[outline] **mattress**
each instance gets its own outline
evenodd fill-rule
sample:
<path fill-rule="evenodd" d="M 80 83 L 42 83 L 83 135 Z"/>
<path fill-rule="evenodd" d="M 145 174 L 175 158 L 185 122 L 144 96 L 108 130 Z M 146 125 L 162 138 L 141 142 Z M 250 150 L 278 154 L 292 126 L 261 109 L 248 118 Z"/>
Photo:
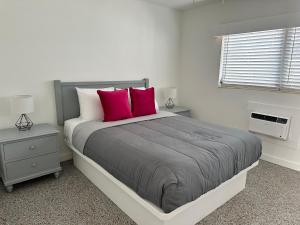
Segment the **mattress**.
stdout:
<path fill-rule="evenodd" d="M 65 140 L 69 143 L 72 143 L 72 138 L 73 132 L 76 126 L 80 124 L 81 123 L 87 122 L 87 121 L 80 118 L 73 118 L 75 119 L 70 119 L 65 121 L 64 124 L 64 136 Z"/>
<path fill-rule="evenodd" d="M 72 133 L 72 143 L 74 147 L 93 160 L 115 177 L 133 190 L 139 195 L 161 208 L 164 212 L 168 213 L 185 204 L 194 200 L 228 180 L 257 161 L 261 155 L 261 141 L 251 133 L 235 129 L 214 125 L 186 117 L 163 113 L 158 115 L 108 124 L 95 121 L 81 122 L 77 124 Z"/>

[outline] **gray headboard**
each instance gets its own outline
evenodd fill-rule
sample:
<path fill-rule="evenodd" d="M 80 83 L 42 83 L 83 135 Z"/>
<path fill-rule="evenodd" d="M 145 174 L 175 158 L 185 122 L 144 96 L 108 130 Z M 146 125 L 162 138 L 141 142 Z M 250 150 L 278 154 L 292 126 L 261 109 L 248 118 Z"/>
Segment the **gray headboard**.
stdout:
<path fill-rule="evenodd" d="M 79 117 L 80 111 L 77 93 L 75 87 L 84 88 L 97 88 L 114 87 L 118 88 L 139 87 L 149 87 L 149 79 L 142 79 L 144 80 L 122 81 L 114 81 L 92 82 L 63 82 L 59 80 L 54 81 L 55 94 L 57 114 L 57 119 L 58 125 L 64 125 L 64 121 L 74 118 Z"/>

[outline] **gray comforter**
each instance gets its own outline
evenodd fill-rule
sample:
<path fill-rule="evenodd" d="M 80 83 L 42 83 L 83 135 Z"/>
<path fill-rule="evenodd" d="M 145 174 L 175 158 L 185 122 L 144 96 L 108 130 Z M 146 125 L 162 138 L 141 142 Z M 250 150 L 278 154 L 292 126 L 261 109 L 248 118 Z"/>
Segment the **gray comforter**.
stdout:
<path fill-rule="evenodd" d="M 175 116 L 134 123 L 97 130 L 91 134 L 85 143 L 83 153 L 100 165 L 115 177 L 132 189 L 142 197 L 152 202 L 167 213 L 195 199 L 229 179 L 258 160 L 261 155 L 261 141 L 253 135 L 244 131 L 217 126 L 180 116 Z M 90 124 L 84 123 L 75 128 L 77 132 Z"/>

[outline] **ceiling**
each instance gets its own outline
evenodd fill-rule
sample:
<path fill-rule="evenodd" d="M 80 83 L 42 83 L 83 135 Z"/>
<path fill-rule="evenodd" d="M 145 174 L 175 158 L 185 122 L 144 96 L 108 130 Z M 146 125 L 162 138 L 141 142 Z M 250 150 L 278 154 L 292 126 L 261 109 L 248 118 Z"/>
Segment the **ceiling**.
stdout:
<path fill-rule="evenodd" d="M 151 2 L 167 6 L 173 8 L 180 9 L 184 9 L 193 7 L 195 4 L 193 4 L 193 0 L 143 0 L 146 1 Z M 197 4 L 196 5 L 201 5 L 210 3 L 215 2 L 220 2 L 223 0 L 197 0 Z"/>

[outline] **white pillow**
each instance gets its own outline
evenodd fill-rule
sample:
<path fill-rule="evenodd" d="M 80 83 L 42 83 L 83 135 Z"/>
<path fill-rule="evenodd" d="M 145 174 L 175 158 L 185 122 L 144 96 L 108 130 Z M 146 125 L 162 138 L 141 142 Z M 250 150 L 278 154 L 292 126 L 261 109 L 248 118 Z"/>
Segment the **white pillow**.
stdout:
<path fill-rule="evenodd" d="M 156 99 L 155 100 L 155 107 L 156 113 L 159 113 L 159 106 Z M 128 96 L 130 107 L 131 105 L 131 100 L 129 90 L 128 88 Z M 147 88 L 141 87 L 136 87 L 138 88 L 134 88 L 132 89 L 144 90 Z M 116 88 L 116 90 L 122 90 L 120 88 Z"/>
<path fill-rule="evenodd" d="M 93 120 L 103 120 L 104 118 L 104 114 L 101 102 L 98 93 L 97 95 L 97 90 L 108 91 L 114 91 L 113 87 L 98 89 L 89 89 L 77 88 L 76 86 L 76 89 L 78 97 L 80 109 L 80 117 L 81 119 L 90 121 Z"/>

